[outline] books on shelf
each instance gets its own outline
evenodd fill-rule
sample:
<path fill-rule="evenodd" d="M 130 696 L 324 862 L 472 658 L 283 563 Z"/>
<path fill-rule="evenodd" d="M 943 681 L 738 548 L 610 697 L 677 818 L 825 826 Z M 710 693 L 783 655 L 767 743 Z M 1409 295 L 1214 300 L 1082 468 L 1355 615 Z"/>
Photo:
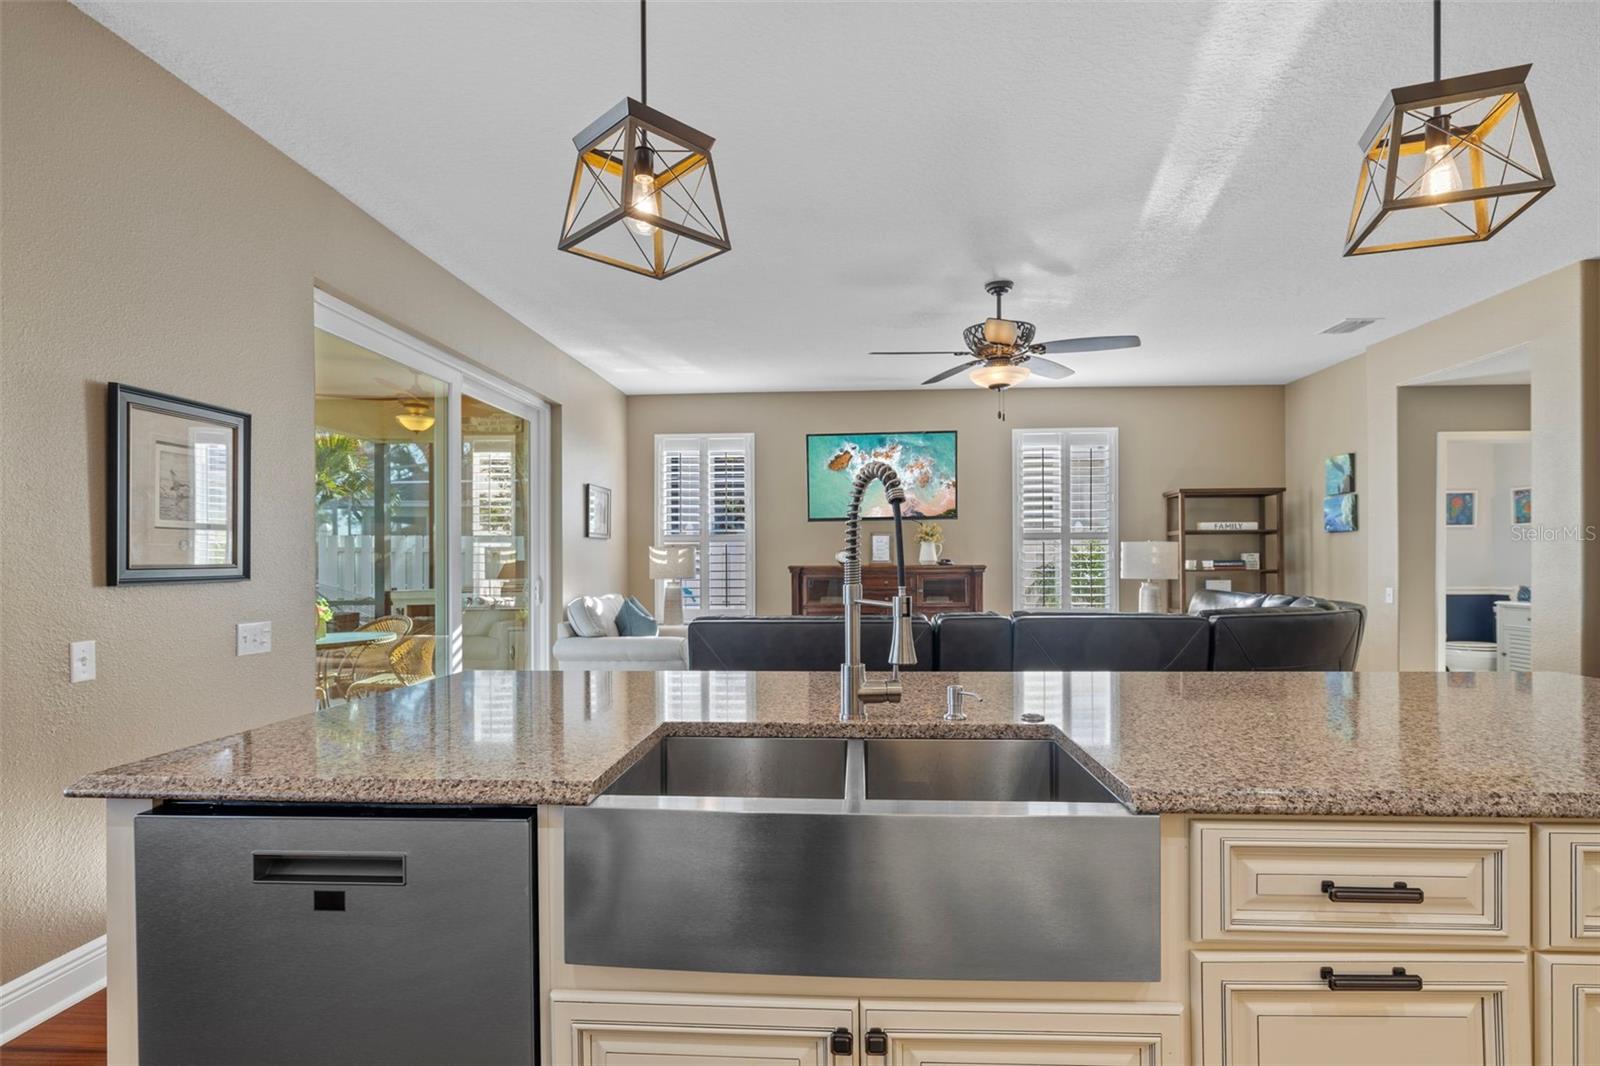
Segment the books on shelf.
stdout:
<path fill-rule="evenodd" d="M 1215 559 L 1185 559 L 1185 569 L 1189 571 L 1202 570 L 1206 571 L 1221 570 L 1261 570 L 1260 553 L 1243 553 L 1239 558 Z"/>
<path fill-rule="evenodd" d="M 1207 531 L 1256 531 L 1260 529 L 1260 522 L 1253 520 L 1244 521 L 1199 521 L 1196 525 L 1196 530 Z"/>

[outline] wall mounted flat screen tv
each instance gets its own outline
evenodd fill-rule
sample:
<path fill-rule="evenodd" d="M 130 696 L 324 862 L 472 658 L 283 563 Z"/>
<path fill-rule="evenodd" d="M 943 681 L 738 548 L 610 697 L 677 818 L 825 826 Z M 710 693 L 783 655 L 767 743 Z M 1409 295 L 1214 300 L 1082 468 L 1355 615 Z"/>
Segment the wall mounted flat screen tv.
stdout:
<path fill-rule="evenodd" d="M 923 431 L 919 432 L 808 434 L 806 443 L 808 518 L 813 521 L 846 520 L 852 481 L 864 463 L 876 459 L 887 462 L 899 475 L 907 495 L 903 516 L 915 519 L 945 519 L 957 517 L 957 433 L 953 431 Z M 892 518 L 892 514 L 881 483 L 873 482 L 863 497 L 862 516 L 868 518 Z"/>

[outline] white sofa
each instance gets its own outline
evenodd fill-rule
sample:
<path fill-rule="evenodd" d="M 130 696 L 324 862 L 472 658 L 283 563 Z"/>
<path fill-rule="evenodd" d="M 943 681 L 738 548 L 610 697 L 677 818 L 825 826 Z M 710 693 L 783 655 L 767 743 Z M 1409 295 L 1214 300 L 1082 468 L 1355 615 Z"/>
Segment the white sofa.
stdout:
<path fill-rule="evenodd" d="M 569 622 L 564 620 L 558 625 L 552 653 L 556 668 L 563 670 L 598 671 L 658 671 L 687 669 L 687 626 L 660 626 L 656 636 L 622 636 L 617 633 L 615 618 L 624 598 L 616 595 L 598 597 L 598 616 L 606 635 L 579 636 Z"/>

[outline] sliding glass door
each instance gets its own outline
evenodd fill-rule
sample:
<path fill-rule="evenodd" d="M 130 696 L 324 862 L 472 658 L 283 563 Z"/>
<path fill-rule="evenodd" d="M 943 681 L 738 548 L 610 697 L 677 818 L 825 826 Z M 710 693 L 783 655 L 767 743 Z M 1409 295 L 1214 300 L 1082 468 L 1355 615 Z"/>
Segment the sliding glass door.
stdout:
<path fill-rule="evenodd" d="M 319 291 L 315 304 L 316 428 L 315 528 L 318 698 L 325 703 L 364 696 L 465 669 L 539 669 L 548 662 L 542 603 L 549 560 L 543 532 L 548 526 L 547 410 L 540 400 Z"/>

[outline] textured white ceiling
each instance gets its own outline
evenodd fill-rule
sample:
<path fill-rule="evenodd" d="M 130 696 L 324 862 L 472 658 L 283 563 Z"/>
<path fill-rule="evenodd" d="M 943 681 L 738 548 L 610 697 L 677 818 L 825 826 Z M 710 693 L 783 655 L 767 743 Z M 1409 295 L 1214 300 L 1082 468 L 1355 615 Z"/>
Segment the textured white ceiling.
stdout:
<path fill-rule="evenodd" d="M 241 3 L 81 2 L 81 7 L 505 309 L 630 393 L 904 387 L 949 364 L 941 358 L 868 359 L 868 348 L 959 348 L 959 331 L 991 308 L 980 284 L 996 274 L 1017 281 L 1007 313 L 1037 322 L 1042 338 L 1137 331 L 1144 348 L 1067 358 L 1079 373 L 1060 386 L 1285 382 L 1352 355 L 1380 339 L 1600 251 L 1600 2 L 1446 2 L 1445 74 L 1534 62 L 1530 86 L 1559 187 L 1491 243 L 1343 260 L 1339 253 L 1356 177 L 1357 139 L 1387 88 L 1429 77 L 1429 3 L 1326 0 L 1077 3 L 667 2 L 651 5 L 650 103 L 718 138 L 715 155 L 734 251 L 661 283 L 555 251 L 573 159 L 572 135 L 637 86 L 637 7 L 630 3 Z M 1349 315 L 1383 319 L 1355 336 L 1321 336 L 1317 331 Z"/>

